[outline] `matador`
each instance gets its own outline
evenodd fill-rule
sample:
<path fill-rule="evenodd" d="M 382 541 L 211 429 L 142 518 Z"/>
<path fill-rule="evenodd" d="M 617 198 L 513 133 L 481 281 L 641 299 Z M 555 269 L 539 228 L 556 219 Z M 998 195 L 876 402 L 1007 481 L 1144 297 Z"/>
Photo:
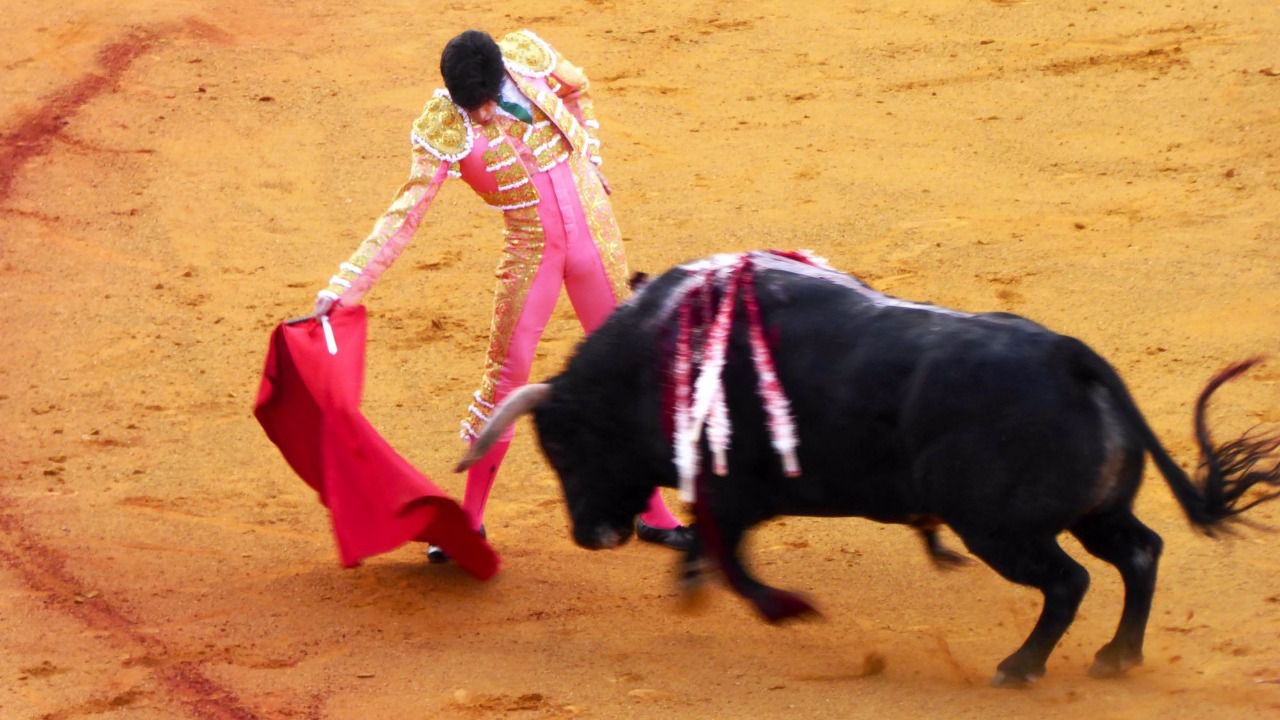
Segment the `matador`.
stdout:
<path fill-rule="evenodd" d="M 461 422 L 462 439 L 473 441 L 503 398 L 527 381 L 538 342 L 564 286 L 585 333 L 592 333 L 629 292 L 627 263 L 603 173 L 599 129 L 585 73 L 528 29 L 513 32 L 496 41 L 486 33 L 469 30 L 450 40 L 441 56 L 441 71 L 446 89 L 437 90 L 411 128 L 411 175 L 367 237 L 316 297 L 316 315 L 326 315 L 335 304 L 355 305 L 406 247 L 446 178 L 462 178 L 489 208 L 502 212 L 505 242 L 498 265 L 489 344 L 481 379 Z M 468 472 L 463 506 L 475 528 L 483 530 L 483 513 L 495 479 L 515 432 L 511 429 Z M 683 551 L 693 539 L 690 529 L 679 524 L 656 491 L 637 523 L 637 537 Z M 427 553 L 435 563 L 448 560 L 443 551 L 432 546 Z"/>

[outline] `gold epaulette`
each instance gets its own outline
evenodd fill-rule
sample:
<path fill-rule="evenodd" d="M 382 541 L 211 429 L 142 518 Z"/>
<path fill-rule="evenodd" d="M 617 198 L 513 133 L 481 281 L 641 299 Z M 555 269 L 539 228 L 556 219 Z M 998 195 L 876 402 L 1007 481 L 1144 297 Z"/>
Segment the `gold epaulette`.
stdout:
<path fill-rule="evenodd" d="M 548 76 L 556 69 L 557 57 L 551 47 L 531 31 L 526 29 L 510 33 L 501 38 L 498 42 L 507 66 L 520 74 L 537 78 Z"/>
<path fill-rule="evenodd" d="M 445 90 L 437 90 L 435 94 L 426 104 L 422 113 L 413 123 L 411 133 L 411 141 L 443 161 L 456 162 L 467 156 L 473 147 L 472 128 L 469 116 L 453 102 Z"/>

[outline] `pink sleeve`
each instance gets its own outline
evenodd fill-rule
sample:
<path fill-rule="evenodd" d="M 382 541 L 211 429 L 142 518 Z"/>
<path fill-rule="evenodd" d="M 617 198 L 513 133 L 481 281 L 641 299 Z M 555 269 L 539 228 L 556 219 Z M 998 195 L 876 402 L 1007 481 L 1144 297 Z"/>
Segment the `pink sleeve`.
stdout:
<path fill-rule="evenodd" d="M 411 239 L 448 174 L 450 164 L 416 149 L 410 177 L 397 194 L 389 208 L 377 221 L 372 231 L 346 262 L 342 263 L 338 274 L 331 278 L 329 287 L 322 292 L 336 297 L 345 305 L 356 305 L 379 277 L 400 255 Z"/>

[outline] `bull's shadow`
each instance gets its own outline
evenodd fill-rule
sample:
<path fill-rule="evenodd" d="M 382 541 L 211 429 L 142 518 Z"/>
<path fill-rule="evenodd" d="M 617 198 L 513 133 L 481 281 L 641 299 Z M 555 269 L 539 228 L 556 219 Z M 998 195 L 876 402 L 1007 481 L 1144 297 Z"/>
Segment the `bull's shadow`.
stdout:
<path fill-rule="evenodd" d="M 1113 677 L 1140 663 L 1163 541 L 1131 511 L 1148 453 L 1191 522 L 1208 533 L 1249 508 L 1280 495 L 1279 435 L 1248 435 L 1215 447 L 1206 428 L 1205 411 L 1212 392 L 1259 361 L 1236 363 L 1212 378 L 1197 400 L 1194 417 L 1201 458 L 1195 481 L 1182 471 L 1157 439 L 1115 370 L 1085 344 L 1012 314 L 963 312 L 891 298 L 801 253 L 759 253 L 719 256 L 680 266 L 649 282 L 580 346 L 564 371 L 544 384 L 527 386 L 509 398 L 459 467 L 466 465 L 521 414 L 532 411 L 542 449 L 561 479 L 577 544 L 595 549 L 620 545 L 654 486 L 679 487 L 694 506 L 698 539 L 685 560 L 684 577 L 693 584 L 707 559 L 772 623 L 814 611 L 802 597 L 765 585 L 750 575 L 739 558 L 739 544 L 750 527 L 778 515 L 855 516 L 916 526 L 934 560 L 947 564 L 956 558 L 937 542 L 936 528 L 947 524 L 973 553 L 1010 581 L 1038 588 L 1044 597 L 1043 613 L 1023 645 L 999 664 L 993 684 L 1019 687 L 1043 675 L 1047 658 L 1072 622 L 1089 583 L 1088 572 L 1058 545 L 1057 535 L 1070 531 L 1087 551 L 1118 568 L 1125 586 L 1124 603 L 1116 635 L 1097 652 L 1090 674 Z"/>

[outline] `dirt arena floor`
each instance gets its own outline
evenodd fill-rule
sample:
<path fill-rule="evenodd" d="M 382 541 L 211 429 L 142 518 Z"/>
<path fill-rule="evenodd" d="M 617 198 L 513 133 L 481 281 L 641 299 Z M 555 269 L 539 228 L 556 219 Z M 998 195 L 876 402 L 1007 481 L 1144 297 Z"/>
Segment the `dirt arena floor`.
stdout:
<path fill-rule="evenodd" d="M 0 44 L 0 718 L 1088 718 L 1252 718 L 1280 712 L 1280 535 L 1252 529 L 1218 542 L 1191 531 L 1163 481 L 1149 470 L 1137 511 L 1167 541 L 1143 665 L 1121 681 L 1091 681 L 1085 671 L 1120 615 L 1119 576 L 1063 539 L 1093 574 L 1092 589 L 1042 681 L 1024 692 L 988 688 L 996 663 L 1020 643 L 1040 610 L 1039 594 L 1004 581 L 983 565 L 936 573 L 909 530 L 854 519 L 774 521 L 753 536 L 750 557 L 765 580 L 812 595 L 824 619 L 776 629 L 720 587 L 697 614 L 679 612 L 671 552 L 647 545 L 591 554 L 572 545 L 556 482 L 524 425 L 490 503 L 488 527 L 505 569 L 489 584 L 425 562 L 422 546 L 409 546 L 345 572 L 338 566 L 325 512 L 250 416 L 270 329 L 308 310 L 314 293 L 363 236 L 407 173 L 409 124 L 438 82 L 438 50 L 458 30 L 532 28 L 589 71 L 594 83 L 613 195 L 633 268 L 654 271 L 712 252 L 764 247 L 810 248 L 893 295 L 963 308 L 1020 312 L 1090 343 L 1119 367 L 1160 437 L 1185 467 L 1195 466 L 1190 407 L 1207 377 L 1231 361 L 1263 352 L 1274 358 L 1222 392 L 1212 414 L 1219 437 L 1280 421 L 1280 13 L 1272 0 L 1024 0 L 831 3 L 515 0 L 511 2 L 155 0 L 6 3 Z M 451 493 L 459 494 L 457 421 L 480 374 L 501 220 L 460 184 L 446 186 L 413 245 L 371 294 L 367 414 L 395 446 Z M 534 376 L 555 372 L 581 334 L 565 302 L 550 325 Z M 1280 528 L 1280 504 L 1251 513 L 1257 522 Z"/>

